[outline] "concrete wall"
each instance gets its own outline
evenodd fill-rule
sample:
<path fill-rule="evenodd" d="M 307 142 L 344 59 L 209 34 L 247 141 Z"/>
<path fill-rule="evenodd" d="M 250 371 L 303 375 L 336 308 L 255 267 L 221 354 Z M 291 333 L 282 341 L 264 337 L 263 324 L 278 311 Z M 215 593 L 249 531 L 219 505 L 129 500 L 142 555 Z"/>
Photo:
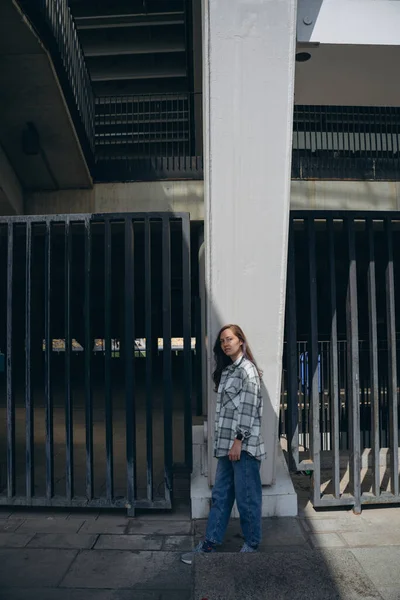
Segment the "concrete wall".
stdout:
<path fill-rule="evenodd" d="M 27 194 L 25 202 L 25 214 L 101 213 L 106 212 L 189 212 L 192 220 L 204 220 L 203 181 L 160 181 L 155 182 L 96 184 L 92 190 L 65 190 L 57 192 L 44 192 Z"/>
<path fill-rule="evenodd" d="M 112 184 L 97 184 L 93 190 L 68 190 L 57 192 L 47 192 L 27 194 L 25 204 L 25 214 L 35 214 L 121 212 L 171 211 L 178 212 L 189 212 L 192 220 L 204 221 L 204 186 L 202 181 L 176 181 L 167 182 Z M 290 208 L 294 210 L 385 210 L 395 211 L 400 210 L 400 182 L 308 181 L 292 180 L 291 185 L 291 197 Z M 23 196 L 16 180 L 16 201 Z"/>
<path fill-rule="evenodd" d="M 291 210 L 326 210 L 395 211 L 400 210 L 400 182 L 387 182 L 365 181 L 356 182 L 348 181 L 297 181 L 293 180 L 291 184 Z"/>

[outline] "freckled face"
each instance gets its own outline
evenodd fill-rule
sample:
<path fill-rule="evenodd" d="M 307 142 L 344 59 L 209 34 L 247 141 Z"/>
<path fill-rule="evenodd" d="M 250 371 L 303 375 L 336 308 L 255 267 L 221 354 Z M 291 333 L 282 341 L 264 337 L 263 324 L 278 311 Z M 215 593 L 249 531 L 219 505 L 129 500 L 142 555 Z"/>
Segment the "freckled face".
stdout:
<path fill-rule="evenodd" d="M 231 358 L 232 362 L 236 361 L 242 353 L 243 342 L 234 334 L 232 330 L 228 328 L 224 330 L 221 334 L 220 339 L 221 347 L 224 353 Z"/>

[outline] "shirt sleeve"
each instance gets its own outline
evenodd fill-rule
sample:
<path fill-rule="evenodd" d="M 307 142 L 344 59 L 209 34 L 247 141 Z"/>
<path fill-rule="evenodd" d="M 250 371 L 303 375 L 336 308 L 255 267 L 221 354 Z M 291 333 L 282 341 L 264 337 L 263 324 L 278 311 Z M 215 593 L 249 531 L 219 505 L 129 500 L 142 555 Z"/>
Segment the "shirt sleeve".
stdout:
<path fill-rule="evenodd" d="M 242 381 L 242 388 L 240 392 L 238 411 L 238 416 L 236 432 L 242 434 L 245 439 L 251 436 L 254 421 L 258 414 L 259 392 L 259 384 L 256 378 L 250 377 L 245 372 Z"/>

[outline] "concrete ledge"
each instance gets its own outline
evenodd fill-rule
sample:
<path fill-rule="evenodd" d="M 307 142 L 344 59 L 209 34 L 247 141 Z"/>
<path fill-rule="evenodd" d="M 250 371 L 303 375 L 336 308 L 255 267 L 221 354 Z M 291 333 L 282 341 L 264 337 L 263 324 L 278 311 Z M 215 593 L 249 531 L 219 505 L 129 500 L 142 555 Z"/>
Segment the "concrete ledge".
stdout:
<path fill-rule="evenodd" d="M 137 182 L 96 184 L 93 189 L 60 190 L 53 192 L 35 192 L 27 195 L 26 206 L 28 214 L 55 214 L 121 212 L 189 212 L 192 221 L 204 220 L 203 181 L 156 181 L 154 182 Z"/>
<path fill-rule="evenodd" d="M 36 192 L 26 194 L 26 214 L 55 214 L 110 212 L 189 212 L 192 220 L 204 220 L 204 187 L 202 181 L 159 181 L 155 182 L 139 182 L 96 184 L 93 189 L 60 190 L 53 192 Z M 370 181 L 302 181 L 292 180 L 291 185 L 291 210 L 356 210 L 395 211 L 400 210 L 400 182 Z M 22 193 L 18 192 L 19 202 L 22 207 Z"/>
<path fill-rule="evenodd" d="M 287 467 L 282 450 L 278 445 L 277 455 L 276 474 L 276 479 L 274 485 L 270 486 L 263 486 L 263 494 L 262 517 L 290 517 L 297 516 L 298 510 L 297 495 L 295 492 Z M 209 485 L 205 467 L 205 463 L 207 456 L 206 447 L 204 443 L 204 435 L 202 426 L 193 427 L 193 439 L 195 442 L 193 446 L 193 471 L 191 479 L 191 514 L 193 519 L 206 519 L 209 513 L 211 500 L 211 489 Z M 239 514 L 235 503 L 231 516 L 235 519 L 239 518 Z"/>

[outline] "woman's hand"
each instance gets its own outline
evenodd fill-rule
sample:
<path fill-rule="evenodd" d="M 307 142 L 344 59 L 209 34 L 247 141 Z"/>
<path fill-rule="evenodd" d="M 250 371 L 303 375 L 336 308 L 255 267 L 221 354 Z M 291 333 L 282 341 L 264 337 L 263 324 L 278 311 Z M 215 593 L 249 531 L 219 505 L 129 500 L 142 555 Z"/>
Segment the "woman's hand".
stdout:
<path fill-rule="evenodd" d="M 230 460 L 233 461 L 239 461 L 241 456 L 242 447 L 242 443 L 239 439 L 235 439 L 233 444 L 228 454 Z"/>

